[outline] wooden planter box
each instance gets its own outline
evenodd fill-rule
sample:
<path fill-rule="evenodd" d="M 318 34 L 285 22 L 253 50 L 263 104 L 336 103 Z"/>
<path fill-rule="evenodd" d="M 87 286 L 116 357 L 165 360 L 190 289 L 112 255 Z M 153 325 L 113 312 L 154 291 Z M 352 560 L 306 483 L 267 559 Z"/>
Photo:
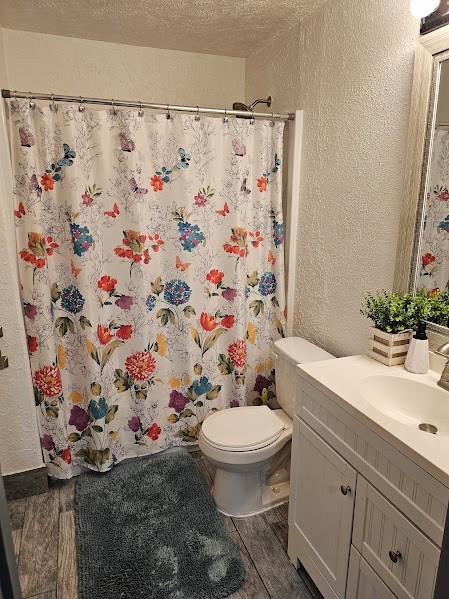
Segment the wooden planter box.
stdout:
<path fill-rule="evenodd" d="M 409 330 L 394 334 L 385 332 L 373 327 L 369 327 L 369 344 L 368 355 L 374 359 L 388 366 L 396 366 L 404 363 L 405 361 L 413 331 Z"/>

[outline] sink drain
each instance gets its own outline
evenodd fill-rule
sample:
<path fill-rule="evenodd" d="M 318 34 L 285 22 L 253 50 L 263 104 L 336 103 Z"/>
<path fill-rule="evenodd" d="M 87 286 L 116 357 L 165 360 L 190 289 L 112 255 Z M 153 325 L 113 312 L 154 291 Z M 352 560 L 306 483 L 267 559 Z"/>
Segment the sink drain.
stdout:
<path fill-rule="evenodd" d="M 431 424 L 427 423 L 423 423 L 419 424 L 419 429 L 422 431 L 433 434 L 437 434 L 438 430 L 437 427 Z"/>

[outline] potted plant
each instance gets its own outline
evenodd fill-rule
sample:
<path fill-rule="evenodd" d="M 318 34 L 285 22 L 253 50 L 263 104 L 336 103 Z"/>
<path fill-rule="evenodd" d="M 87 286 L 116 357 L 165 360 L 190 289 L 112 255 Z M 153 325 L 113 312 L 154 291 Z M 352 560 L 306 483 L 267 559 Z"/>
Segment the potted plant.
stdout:
<path fill-rule="evenodd" d="M 370 328 L 369 346 L 368 355 L 389 366 L 401 364 L 405 361 L 412 333 L 420 320 L 429 321 L 449 328 L 449 290 L 441 291 L 437 289 L 428 290 L 422 287 L 416 294 L 391 292 L 384 291 L 366 294 L 362 304 L 361 314 L 373 321 L 374 326 Z"/>
<path fill-rule="evenodd" d="M 413 327 L 421 314 L 421 318 L 428 309 L 427 299 L 423 296 L 417 301 L 412 293 L 389 293 L 383 291 L 375 293 L 369 293 L 365 295 L 362 305 L 361 314 L 370 319 L 374 324 L 369 330 L 369 346 L 368 355 L 388 366 L 398 365 L 404 363 L 409 346 Z"/>

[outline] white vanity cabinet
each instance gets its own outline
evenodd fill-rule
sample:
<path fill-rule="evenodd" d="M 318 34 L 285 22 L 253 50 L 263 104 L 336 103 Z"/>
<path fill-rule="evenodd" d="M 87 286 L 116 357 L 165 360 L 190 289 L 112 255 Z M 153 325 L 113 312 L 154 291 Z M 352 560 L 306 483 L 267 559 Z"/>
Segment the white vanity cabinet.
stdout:
<path fill-rule="evenodd" d="M 289 557 L 295 566 L 302 564 L 326 599 L 433 599 L 449 496 L 449 489 L 404 455 L 368 426 L 359 420 L 319 386 L 315 386 L 305 378 L 300 377 L 293 436 L 289 520 Z"/>

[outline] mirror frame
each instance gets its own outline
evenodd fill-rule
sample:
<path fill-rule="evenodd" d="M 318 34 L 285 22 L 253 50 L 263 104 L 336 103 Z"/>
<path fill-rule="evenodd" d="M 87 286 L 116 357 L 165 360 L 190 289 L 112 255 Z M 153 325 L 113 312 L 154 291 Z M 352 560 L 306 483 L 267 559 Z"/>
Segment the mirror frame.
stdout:
<path fill-rule="evenodd" d="M 418 41 L 415 56 L 407 142 L 407 150 L 405 166 L 405 177 L 402 198 L 402 206 L 399 229 L 402 233 L 398 240 L 394 279 L 394 291 L 413 291 L 416 278 L 418 253 L 428 174 L 430 164 L 429 157 L 433 132 L 432 128 L 434 119 L 436 91 L 439 80 L 439 67 L 441 60 L 436 56 L 449 51 L 449 24 L 441 28 L 420 37 Z M 449 328 L 428 322 L 430 346 L 432 350 L 448 340 Z"/>

